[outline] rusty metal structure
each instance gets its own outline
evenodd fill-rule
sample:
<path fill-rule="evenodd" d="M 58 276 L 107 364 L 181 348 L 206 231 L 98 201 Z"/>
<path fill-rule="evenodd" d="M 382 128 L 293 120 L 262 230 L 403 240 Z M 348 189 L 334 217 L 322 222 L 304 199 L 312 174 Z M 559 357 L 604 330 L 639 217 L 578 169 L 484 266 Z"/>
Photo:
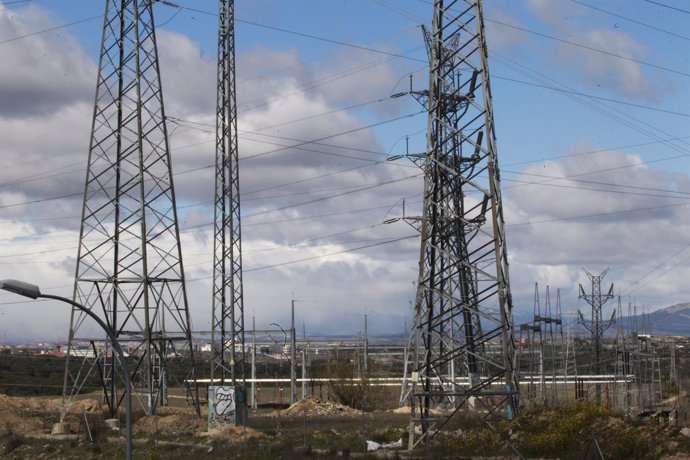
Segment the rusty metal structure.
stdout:
<path fill-rule="evenodd" d="M 169 380 L 194 382 L 194 360 L 174 188 L 160 76 L 152 2 L 136 0 L 107 0 L 105 9 L 96 94 L 83 204 L 73 299 L 101 318 L 128 353 L 133 395 L 147 414 L 153 414 L 158 406 L 167 404 Z M 111 343 L 89 323 L 88 316 L 73 307 L 70 324 L 68 354 L 64 383 L 64 413 L 73 396 L 95 374 L 112 415 L 116 414 L 126 392 L 120 368 L 116 365 Z M 75 347 L 89 343 L 92 350 L 76 373 L 70 370 L 70 360 L 77 359 Z M 194 384 L 186 386 L 187 395 L 198 410 L 198 394 Z"/>
<path fill-rule="evenodd" d="M 512 310 L 500 182 L 485 33 L 481 0 L 435 0 L 432 30 L 424 29 L 430 68 L 428 90 L 409 91 L 428 111 L 427 147 L 424 155 L 408 155 L 424 172 L 424 200 L 422 217 L 404 219 L 421 232 L 421 245 L 410 362 L 407 367 L 403 397 L 412 405 L 409 448 L 429 440 L 460 409 L 476 410 L 488 421 L 513 417 L 517 409 L 518 384 L 514 363 L 516 349 L 513 336 Z M 431 409 L 438 406 L 449 408 L 447 415 L 433 417 Z M 415 439 L 415 432 L 423 433 Z"/>

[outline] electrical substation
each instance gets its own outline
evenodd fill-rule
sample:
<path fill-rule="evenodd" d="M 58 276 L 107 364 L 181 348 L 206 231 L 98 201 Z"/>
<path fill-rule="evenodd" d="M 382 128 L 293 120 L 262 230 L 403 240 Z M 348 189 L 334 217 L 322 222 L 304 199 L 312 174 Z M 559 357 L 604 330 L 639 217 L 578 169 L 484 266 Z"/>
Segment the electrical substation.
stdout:
<path fill-rule="evenodd" d="M 431 27 L 421 26 L 429 73 L 390 97 L 414 99 L 426 114 L 426 149 L 387 159 L 414 164 L 423 176 L 421 215 L 403 215 L 386 220 L 386 224 L 405 223 L 419 235 L 419 259 L 410 261 L 418 270 L 412 305 L 412 324 L 394 337 L 369 336 L 370 316 L 363 315 L 360 334 L 327 335 L 307 334 L 309 324 L 295 324 L 300 301 L 284 302 L 291 324 L 256 324 L 243 291 L 241 179 L 236 77 L 234 0 L 218 0 L 217 61 L 213 219 L 212 302 L 208 307 L 211 330 L 195 330 L 191 323 L 167 123 L 161 80 L 154 13 L 157 8 L 181 8 L 171 1 L 106 0 L 72 300 L 98 316 L 127 353 L 128 372 L 117 359 L 112 342 L 93 335 L 83 309 L 72 307 L 59 421 L 64 423 L 86 389 L 95 383 L 109 419 L 119 419 L 127 395 L 144 416 L 156 417 L 172 407 L 184 407 L 211 432 L 250 428 L 262 408 L 283 409 L 309 401 L 334 401 L 361 416 L 363 437 L 375 427 L 366 427 L 364 413 L 382 407 L 389 411 L 404 408 L 399 422 L 400 450 L 423 451 L 470 418 L 497 435 L 510 454 L 522 458 L 519 442 L 500 431 L 526 414 L 587 404 L 633 419 L 671 426 L 687 416 L 683 408 L 683 365 L 688 360 L 685 338 L 658 335 L 632 300 L 623 300 L 614 289 L 615 270 L 594 274 L 584 269 L 589 285 L 579 285 L 580 310 L 562 303 L 560 289 L 535 283 L 533 305 L 516 305 L 511 292 L 509 253 L 496 131 L 485 19 L 481 0 L 432 1 L 428 7 Z M 304 441 L 307 446 L 307 409 L 303 409 Z M 598 449 L 597 431 L 587 434 Z M 517 317 L 516 310 L 532 313 Z"/>

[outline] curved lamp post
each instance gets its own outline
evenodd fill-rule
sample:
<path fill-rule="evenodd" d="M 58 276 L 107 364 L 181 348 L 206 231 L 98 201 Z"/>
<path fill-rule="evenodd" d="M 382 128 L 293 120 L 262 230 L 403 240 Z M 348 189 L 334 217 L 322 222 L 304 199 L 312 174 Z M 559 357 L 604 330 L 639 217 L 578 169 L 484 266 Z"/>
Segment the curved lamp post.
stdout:
<path fill-rule="evenodd" d="M 126 431 L 126 459 L 131 460 L 132 456 L 131 401 L 131 382 L 126 359 L 123 351 L 113 331 L 101 319 L 88 309 L 82 305 L 67 298 L 59 296 L 41 293 L 40 289 L 37 285 L 15 280 L 8 279 L 0 281 L 0 289 L 11 292 L 34 299 L 41 298 L 52 299 L 67 303 L 77 308 L 93 319 L 106 333 L 112 344 L 113 349 L 116 353 L 120 362 L 124 376 L 125 389 Z"/>
<path fill-rule="evenodd" d="M 294 308 L 293 311 L 293 325 L 291 337 L 291 352 L 289 357 L 284 349 L 287 342 L 287 333 L 282 326 L 276 323 L 270 323 L 270 325 L 274 325 L 280 329 L 284 335 L 284 343 L 282 352 L 286 357 L 290 365 L 290 404 L 294 404 L 297 400 L 296 393 L 296 366 L 295 347 L 296 349 L 294 338 Z"/>

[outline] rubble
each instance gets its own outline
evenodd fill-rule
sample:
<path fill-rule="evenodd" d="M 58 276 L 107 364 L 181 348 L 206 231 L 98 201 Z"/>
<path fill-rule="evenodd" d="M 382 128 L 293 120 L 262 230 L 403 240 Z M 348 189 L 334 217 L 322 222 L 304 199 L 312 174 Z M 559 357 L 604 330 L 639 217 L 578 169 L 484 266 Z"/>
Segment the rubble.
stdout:
<path fill-rule="evenodd" d="M 159 411 L 156 415 L 142 417 L 133 424 L 132 431 L 135 435 L 140 434 L 153 434 L 178 435 L 184 433 L 193 433 L 206 429 L 207 420 L 190 414 L 188 410 L 186 414 L 178 413 L 165 413 L 165 411 Z"/>
<path fill-rule="evenodd" d="M 310 416 L 317 415 L 357 415 L 359 412 L 352 408 L 344 405 L 329 401 L 325 401 L 315 397 L 308 397 L 289 406 L 287 409 L 275 411 L 270 415 L 275 416 L 296 416 L 305 414 Z"/>

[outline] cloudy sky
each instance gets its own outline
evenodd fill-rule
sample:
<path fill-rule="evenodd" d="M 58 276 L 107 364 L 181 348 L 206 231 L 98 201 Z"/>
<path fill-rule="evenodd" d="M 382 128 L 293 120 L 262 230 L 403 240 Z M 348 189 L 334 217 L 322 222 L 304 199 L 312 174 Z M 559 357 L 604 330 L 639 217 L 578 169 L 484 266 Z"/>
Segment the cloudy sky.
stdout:
<path fill-rule="evenodd" d="M 255 315 L 259 329 L 274 321 L 288 327 L 290 299 L 296 299 L 297 319 L 310 332 L 355 334 L 363 329 L 363 313 L 369 313 L 369 329 L 376 333 L 400 332 L 410 317 L 420 240 L 405 223 L 383 224 L 390 218 L 420 211 L 422 186 L 420 171 L 407 160 L 385 161 L 388 156 L 423 150 L 427 117 L 414 99 L 389 97 L 404 90 L 425 88 L 428 72 L 420 25 L 430 23 L 433 8 L 428 0 L 236 0 L 236 32 L 245 305 L 247 318 Z M 532 312 L 534 283 L 560 290 L 564 310 L 588 309 L 577 297 L 577 283 L 588 284 L 583 267 L 596 274 L 609 267 L 605 282 L 615 284 L 615 292 L 649 310 L 690 301 L 690 209 L 690 170 L 688 25 L 690 15 L 682 1 L 609 0 L 485 0 L 485 10 L 513 293 L 517 316 Z M 39 283 L 44 292 L 71 296 L 99 51 L 104 0 L 6 0 L 0 6 L 0 277 Z M 178 0 L 179 8 L 156 4 L 159 50 L 189 296 L 194 331 L 210 329 L 211 297 L 216 29 L 215 0 Z M 68 308 L 52 302 L 32 302 L 4 292 L 0 297 L 0 341 L 34 337 L 64 340 L 68 329 Z"/>

